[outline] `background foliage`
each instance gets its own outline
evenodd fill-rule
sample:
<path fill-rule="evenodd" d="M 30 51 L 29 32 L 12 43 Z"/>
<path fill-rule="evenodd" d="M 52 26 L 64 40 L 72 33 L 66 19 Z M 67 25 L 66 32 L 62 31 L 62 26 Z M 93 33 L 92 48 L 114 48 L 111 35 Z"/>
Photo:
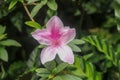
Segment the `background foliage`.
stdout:
<path fill-rule="evenodd" d="M 118 0 L 0 0 L 0 80 L 120 80 L 120 1 Z M 69 46 L 71 46 L 75 54 L 75 62 L 73 65 L 69 65 L 69 64 L 61 62 L 58 57 L 53 61 L 49 62 L 44 65 L 41 64 L 40 61 L 39 57 L 41 49 L 45 46 L 41 45 L 40 45 L 32 38 L 30 33 L 36 29 L 41 29 L 45 28 L 45 25 L 49 18 L 50 18 L 54 15 L 58 15 L 61 19 L 65 25 L 76 28 L 77 33 L 76 37 L 77 38 L 70 43 L 69 42 Z"/>

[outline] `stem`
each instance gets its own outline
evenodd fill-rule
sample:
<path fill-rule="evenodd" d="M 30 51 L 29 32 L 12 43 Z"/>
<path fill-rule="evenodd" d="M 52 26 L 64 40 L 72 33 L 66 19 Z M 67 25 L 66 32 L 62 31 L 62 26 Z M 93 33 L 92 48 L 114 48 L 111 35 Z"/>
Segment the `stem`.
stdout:
<path fill-rule="evenodd" d="M 35 21 L 32 17 L 28 9 L 26 4 L 24 3 L 23 2 L 23 6 L 25 10 L 31 21 L 35 22 Z"/>
<path fill-rule="evenodd" d="M 29 3 L 31 4 L 24 3 L 24 5 L 37 5 L 37 3 Z"/>
<path fill-rule="evenodd" d="M 2 72 L 1 79 L 3 79 L 5 75 L 5 71 L 2 63 L 1 61 L 1 70 Z"/>

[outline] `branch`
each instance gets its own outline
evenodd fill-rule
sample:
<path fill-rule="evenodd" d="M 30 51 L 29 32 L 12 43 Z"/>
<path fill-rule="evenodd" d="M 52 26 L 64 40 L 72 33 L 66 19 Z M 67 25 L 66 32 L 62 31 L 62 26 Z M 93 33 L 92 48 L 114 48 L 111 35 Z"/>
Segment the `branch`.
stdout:
<path fill-rule="evenodd" d="M 25 3 L 23 4 L 27 6 L 28 5 L 37 5 L 39 3 L 31 3 L 29 4 Z"/>
<path fill-rule="evenodd" d="M 5 70 L 3 66 L 3 65 L 2 61 L 0 64 L 2 73 L 1 76 L 0 80 L 1 79 L 3 79 L 4 78 L 6 73 L 5 74 Z"/>
<path fill-rule="evenodd" d="M 32 17 L 28 9 L 26 4 L 24 3 L 23 2 L 23 6 L 27 14 L 31 20 L 31 21 L 35 22 L 35 21 Z"/>

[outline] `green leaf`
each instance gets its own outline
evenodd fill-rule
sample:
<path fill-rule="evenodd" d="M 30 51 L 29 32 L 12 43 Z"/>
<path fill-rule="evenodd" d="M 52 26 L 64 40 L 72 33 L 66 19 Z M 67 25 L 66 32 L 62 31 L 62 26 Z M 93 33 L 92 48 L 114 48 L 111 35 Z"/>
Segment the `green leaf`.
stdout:
<path fill-rule="evenodd" d="M 93 56 L 95 54 L 91 53 L 89 54 L 87 54 L 82 57 L 86 60 L 87 60 Z"/>
<path fill-rule="evenodd" d="M 43 0 L 33 8 L 31 12 L 31 16 L 34 17 L 38 12 L 47 2 L 47 0 Z"/>
<path fill-rule="evenodd" d="M 24 0 L 19 0 L 19 2 L 24 3 Z"/>
<path fill-rule="evenodd" d="M 83 80 L 81 78 L 73 75 L 65 74 L 66 75 L 61 75 L 57 76 L 54 78 L 52 79 L 55 80 Z"/>
<path fill-rule="evenodd" d="M 46 13 L 47 16 L 46 17 L 44 21 L 44 23 L 47 23 L 50 18 L 54 15 L 57 15 L 57 11 L 54 11 L 50 9 L 48 9 Z"/>
<path fill-rule="evenodd" d="M 64 79 L 62 80 L 83 80 L 81 78 L 73 75 L 66 74 L 67 75 L 60 76 Z"/>
<path fill-rule="evenodd" d="M 44 48 L 46 46 L 44 45 L 39 45 L 38 48 Z"/>
<path fill-rule="evenodd" d="M 75 69 L 77 70 L 73 70 L 72 72 L 73 74 L 78 76 L 87 77 L 88 79 L 89 80 L 95 80 L 95 69 L 92 63 L 89 62 L 84 60 L 82 57 L 76 56 L 75 57 L 75 63 L 72 65 L 77 68 Z"/>
<path fill-rule="evenodd" d="M 36 69 L 37 75 L 41 77 L 49 77 L 50 73 L 47 69 L 43 68 L 38 68 L 40 69 Z"/>
<path fill-rule="evenodd" d="M 17 4 L 18 0 L 12 0 L 8 8 L 10 10 L 11 9 Z"/>
<path fill-rule="evenodd" d="M 11 1 L 9 0 L 10 1 L 7 0 L 5 3 L 5 0 L 3 1 L 4 0 L 0 0 L 0 19 L 4 19 L 6 15 L 7 17 L 9 13 L 13 11 L 9 10 L 8 9 L 8 5 L 10 4 L 7 4 Z M 1 25 L 5 25 L 7 24 L 2 24 L 1 20 L 0 23 Z M 1 3 L 1 1 L 2 1 L 2 2 Z"/>
<path fill-rule="evenodd" d="M 100 67 L 102 71 L 106 72 L 108 68 L 112 67 L 113 65 L 111 61 L 109 60 L 104 60 L 104 61 Z"/>
<path fill-rule="evenodd" d="M 13 62 L 9 67 L 9 68 L 8 72 L 10 76 L 15 76 L 16 75 L 17 76 L 21 74 L 21 73 L 25 74 L 23 72 L 25 71 L 26 67 L 26 63 L 22 61 L 16 61 L 18 62 Z"/>
<path fill-rule="evenodd" d="M 7 28 L 1 25 L 0 26 L 0 34 L 3 34 L 5 31 L 6 29 Z"/>
<path fill-rule="evenodd" d="M 23 22 L 23 14 L 19 12 L 18 12 L 13 16 L 11 17 L 13 18 L 10 18 L 11 21 L 14 26 L 15 27 L 19 30 L 18 31 L 22 32 Z"/>
<path fill-rule="evenodd" d="M 120 59 L 118 62 L 118 67 L 120 67 Z"/>
<path fill-rule="evenodd" d="M 8 39 L 7 40 L 1 41 L 0 42 L 1 45 L 6 46 L 12 46 L 21 47 L 21 44 L 14 40 Z"/>
<path fill-rule="evenodd" d="M 88 37 L 84 37 L 83 40 L 86 40 L 84 41 L 88 42 L 96 47 L 99 51 L 104 53 L 105 54 L 107 59 L 113 62 L 114 65 L 117 65 L 117 58 L 115 58 L 115 56 L 112 46 L 106 42 L 106 41 L 102 39 L 97 36 L 86 36 Z"/>
<path fill-rule="evenodd" d="M 7 34 L 3 34 L 1 35 L 0 36 L 0 40 L 5 39 Z"/>
<path fill-rule="evenodd" d="M 120 44 L 117 44 L 116 52 L 119 53 L 120 53 Z"/>
<path fill-rule="evenodd" d="M 40 3 L 38 4 L 33 8 L 31 12 L 31 16 L 34 17 L 43 6 L 45 4 Z"/>
<path fill-rule="evenodd" d="M 53 77 L 53 80 L 63 80 L 62 77 L 58 76 L 57 75 L 54 79 Z"/>
<path fill-rule="evenodd" d="M 27 62 L 27 65 L 29 68 L 38 67 L 40 63 L 39 60 L 39 52 L 40 54 L 39 49 L 37 46 L 32 52 L 30 55 L 30 56 Z"/>
<path fill-rule="evenodd" d="M 120 0 L 114 0 L 119 4 L 120 4 Z"/>
<path fill-rule="evenodd" d="M 85 78 L 86 74 L 84 73 L 85 71 L 85 61 L 81 58 L 83 57 L 79 57 L 78 55 L 75 55 L 75 63 L 73 65 L 76 69 L 72 71 L 73 74 L 79 76 L 84 76 Z"/>
<path fill-rule="evenodd" d="M 0 48 L 0 59 L 2 59 L 2 60 L 7 62 L 8 60 L 8 54 L 5 48 L 1 47 Z"/>
<path fill-rule="evenodd" d="M 56 66 L 56 62 L 55 61 L 51 61 L 44 64 L 44 66 L 50 71 L 52 71 Z"/>
<path fill-rule="evenodd" d="M 55 69 L 53 69 L 52 73 L 56 74 L 60 72 L 65 69 L 68 65 L 67 63 L 63 63 L 59 64 Z"/>
<path fill-rule="evenodd" d="M 40 80 L 47 80 L 49 79 L 45 77 L 41 77 L 43 78 L 40 78 Z M 34 80 L 34 79 L 33 78 L 33 80 Z"/>
<path fill-rule="evenodd" d="M 89 63 L 87 61 L 85 65 L 86 67 L 85 73 L 86 73 L 89 80 L 95 80 L 95 70 L 92 64 L 93 63 Z"/>
<path fill-rule="evenodd" d="M 92 14 L 98 11 L 98 10 L 94 4 L 90 2 L 87 3 L 83 5 L 83 6 L 87 13 L 88 14 Z"/>
<path fill-rule="evenodd" d="M 71 47 L 74 52 L 81 52 L 81 49 L 79 47 L 72 43 L 67 44 Z"/>
<path fill-rule="evenodd" d="M 114 9 L 115 13 L 115 17 L 119 19 L 120 19 L 120 9 L 119 4 L 120 6 L 120 0 L 116 0 L 114 1 L 115 5 L 114 4 L 115 11 Z M 117 26 L 118 31 L 120 31 L 120 25 L 118 21 Z"/>
<path fill-rule="evenodd" d="M 102 80 L 102 76 L 100 72 L 97 72 L 95 73 L 96 77 L 95 75 L 95 80 Z"/>
<path fill-rule="evenodd" d="M 36 29 L 41 29 L 40 23 L 39 25 L 37 22 L 30 21 L 26 21 L 25 24 Z"/>
<path fill-rule="evenodd" d="M 54 0 L 48 0 L 47 4 L 49 8 L 53 10 L 57 10 L 57 6 L 58 8 L 56 1 Z"/>
<path fill-rule="evenodd" d="M 70 43 L 77 44 L 75 45 L 83 44 L 86 42 L 83 40 L 77 39 L 75 39 L 70 42 Z"/>
<path fill-rule="evenodd" d="M 40 0 L 28 0 L 27 4 L 28 4 L 35 2 Z"/>

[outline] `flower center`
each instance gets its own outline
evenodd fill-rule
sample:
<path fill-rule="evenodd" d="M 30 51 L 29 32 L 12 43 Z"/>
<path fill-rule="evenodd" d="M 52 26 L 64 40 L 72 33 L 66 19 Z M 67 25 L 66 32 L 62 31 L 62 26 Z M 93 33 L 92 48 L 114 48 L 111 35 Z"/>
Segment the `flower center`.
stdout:
<path fill-rule="evenodd" d="M 53 45 L 56 46 L 60 46 L 60 42 L 61 41 L 57 40 L 53 42 Z"/>
<path fill-rule="evenodd" d="M 50 41 L 52 42 L 52 46 L 57 47 L 61 45 L 61 39 L 60 39 L 62 35 L 60 29 L 58 29 L 55 27 L 54 26 L 52 30 L 51 28 Z"/>

